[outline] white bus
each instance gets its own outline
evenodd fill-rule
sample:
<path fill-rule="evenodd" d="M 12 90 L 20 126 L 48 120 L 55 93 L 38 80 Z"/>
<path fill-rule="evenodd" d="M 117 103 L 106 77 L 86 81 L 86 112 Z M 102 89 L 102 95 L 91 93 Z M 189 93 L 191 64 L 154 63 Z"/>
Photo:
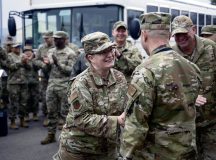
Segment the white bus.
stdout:
<path fill-rule="evenodd" d="M 111 37 L 112 30 L 112 26 L 116 21 L 121 20 L 125 21 L 130 29 L 130 24 L 133 19 L 139 17 L 141 13 L 151 12 L 155 12 L 159 11 L 169 13 L 172 15 L 172 18 L 179 15 L 185 15 L 189 16 L 197 27 L 197 31 L 200 32 L 201 27 L 205 25 L 216 24 L 216 7 L 209 4 L 194 2 L 191 0 L 123 0 L 31 0 L 31 9 L 21 13 L 23 18 L 23 41 L 32 36 L 33 42 L 33 47 L 36 48 L 42 43 L 42 37 L 41 35 L 44 31 L 49 30 L 54 31 L 59 30 L 63 30 L 68 32 L 70 36 L 70 41 L 81 47 L 80 39 L 86 34 L 96 31 L 101 31 L 107 33 Z"/>

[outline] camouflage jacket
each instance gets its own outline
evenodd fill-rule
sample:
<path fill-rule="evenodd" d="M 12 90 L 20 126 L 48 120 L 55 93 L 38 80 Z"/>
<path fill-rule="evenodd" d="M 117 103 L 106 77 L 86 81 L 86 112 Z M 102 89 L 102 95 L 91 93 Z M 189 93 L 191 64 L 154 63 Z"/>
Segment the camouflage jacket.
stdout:
<path fill-rule="evenodd" d="M 28 64 L 30 66 L 29 70 L 27 70 L 26 74 L 27 76 L 28 84 L 35 84 L 39 83 L 38 70 L 40 69 L 38 67 L 34 65 L 33 60 L 33 59 L 29 61 Z"/>
<path fill-rule="evenodd" d="M 77 59 L 72 69 L 72 71 L 70 77 L 71 79 L 75 77 L 86 69 L 88 68 L 89 64 L 86 58 L 85 59 L 86 54 L 84 53 L 80 53 L 82 54 L 79 54 Z"/>
<path fill-rule="evenodd" d="M 117 46 L 118 51 L 123 55 L 118 59 L 117 59 L 115 63 L 115 67 L 114 68 L 122 72 L 125 76 L 127 80 L 127 82 L 130 82 L 131 78 L 131 76 L 136 67 L 142 62 L 142 57 L 140 52 L 137 47 L 133 45 L 130 41 L 126 41 L 126 43 L 124 47 L 118 48 Z"/>
<path fill-rule="evenodd" d="M 78 46 L 73 43 L 69 43 L 67 46 L 73 50 L 77 56 L 81 53 L 80 52 Z"/>
<path fill-rule="evenodd" d="M 177 46 L 178 45 L 173 46 L 174 51 L 175 50 L 182 55 L 182 56 L 196 64 L 200 69 L 201 71 L 201 75 L 203 83 L 202 88 L 199 94 L 202 95 L 207 98 L 207 104 L 202 107 L 204 108 L 198 107 L 197 108 L 197 112 L 198 110 L 200 116 L 198 122 L 206 120 L 209 121 L 213 120 L 216 124 L 216 46 L 214 42 L 207 39 L 201 38 L 197 36 L 195 36 L 196 40 L 196 49 L 191 57 L 183 53 Z"/>
<path fill-rule="evenodd" d="M 77 57 L 73 50 L 68 47 L 65 47 L 65 48 L 61 50 L 57 50 L 57 48 L 53 48 L 48 51 L 48 58 L 49 58 L 51 63 L 48 66 L 50 72 L 48 84 L 49 86 L 53 85 L 58 86 L 67 87 L 68 82 L 70 78 L 70 74 L 73 66 L 76 60 L 76 56 Z M 54 64 L 53 62 L 52 55 L 54 55 L 57 59 L 57 64 Z"/>
<path fill-rule="evenodd" d="M 9 73 L 8 76 L 8 84 L 27 84 L 28 80 L 27 79 L 27 74 L 26 74 L 29 69 L 30 71 L 30 66 L 27 64 L 22 63 L 21 58 L 22 58 L 22 54 L 18 55 L 16 55 L 16 54 L 12 52 L 8 54 L 8 58 L 7 60 Z"/>
<path fill-rule="evenodd" d="M 7 60 L 8 55 L 4 49 L 0 47 L 0 66 L 5 70 L 7 70 L 8 65 Z"/>
<path fill-rule="evenodd" d="M 70 92 L 68 95 L 68 100 L 70 107 L 65 126 L 63 128 L 61 135 L 61 142 L 62 146 L 66 147 L 68 151 L 75 153 L 96 154 L 103 154 L 109 151 L 108 147 L 114 150 L 116 147 L 117 129 L 118 127 L 117 122 L 117 118 L 124 110 L 123 105 L 124 99 L 126 95 L 127 85 L 126 80 L 123 74 L 115 69 L 111 69 L 109 76 L 107 81 L 104 81 L 99 75 L 94 72 L 92 68 L 89 68 L 80 74 L 76 78 L 70 88 Z"/>
<path fill-rule="evenodd" d="M 156 159 L 165 160 L 183 160 L 183 157 L 192 153 L 195 153 L 196 148 L 195 135 L 195 119 L 196 113 L 195 106 L 195 102 L 200 86 L 200 76 L 198 67 L 187 60 L 175 52 L 170 48 L 161 48 L 154 51 L 149 58 L 136 68 L 131 83 L 128 88 L 126 106 L 126 113 L 127 113 L 124 131 L 122 137 L 122 142 L 120 151 L 123 157 L 126 157 L 135 159 L 156 160 Z"/>
<path fill-rule="evenodd" d="M 41 69 L 42 69 L 42 70 L 43 75 L 40 76 L 44 77 L 48 77 L 48 70 L 46 65 L 43 61 L 44 56 L 45 57 L 48 57 L 48 50 L 55 47 L 54 46 L 54 45 L 48 47 L 45 43 L 41 45 L 40 45 L 37 51 L 35 59 L 33 61 L 34 65 L 35 65 Z"/>

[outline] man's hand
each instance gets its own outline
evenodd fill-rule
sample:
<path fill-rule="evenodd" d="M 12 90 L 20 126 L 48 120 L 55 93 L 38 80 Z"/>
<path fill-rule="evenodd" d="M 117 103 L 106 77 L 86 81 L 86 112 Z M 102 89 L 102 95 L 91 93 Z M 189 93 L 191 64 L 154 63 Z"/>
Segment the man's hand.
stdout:
<path fill-rule="evenodd" d="M 23 55 L 21 59 L 21 62 L 25 64 L 28 63 L 29 60 L 27 55 Z"/>
<path fill-rule="evenodd" d="M 114 49 L 115 54 L 117 59 L 118 59 L 123 55 L 116 49 Z"/>
<path fill-rule="evenodd" d="M 207 99 L 201 95 L 198 95 L 198 96 L 195 103 L 196 106 L 203 106 L 207 101 Z"/>
<path fill-rule="evenodd" d="M 118 115 L 117 121 L 118 119 L 118 124 L 122 126 L 123 128 L 125 124 L 125 120 L 126 114 L 124 111 L 119 117 Z"/>
<path fill-rule="evenodd" d="M 52 55 L 53 63 L 56 65 L 58 65 L 58 61 L 56 57 L 57 56 Z"/>
<path fill-rule="evenodd" d="M 43 60 L 44 63 L 46 64 L 50 64 L 49 58 L 48 57 L 44 57 Z"/>

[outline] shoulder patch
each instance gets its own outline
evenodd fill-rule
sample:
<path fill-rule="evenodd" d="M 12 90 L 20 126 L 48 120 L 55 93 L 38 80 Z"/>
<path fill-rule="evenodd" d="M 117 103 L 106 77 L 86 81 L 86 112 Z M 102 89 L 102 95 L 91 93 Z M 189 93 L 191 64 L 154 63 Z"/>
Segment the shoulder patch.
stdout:
<path fill-rule="evenodd" d="M 81 105 L 78 99 L 77 99 L 73 102 L 72 102 L 74 110 L 79 110 L 81 106 Z"/>
<path fill-rule="evenodd" d="M 137 90 L 133 84 L 130 84 L 128 88 L 128 93 L 132 98 L 133 96 L 137 91 Z"/>

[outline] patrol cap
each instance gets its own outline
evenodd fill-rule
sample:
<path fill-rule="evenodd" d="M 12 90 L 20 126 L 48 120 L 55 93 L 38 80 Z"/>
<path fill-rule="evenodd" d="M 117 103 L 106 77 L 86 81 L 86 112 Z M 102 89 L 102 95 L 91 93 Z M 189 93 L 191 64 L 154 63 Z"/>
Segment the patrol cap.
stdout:
<path fill-rule="evenodd" d="M 125 22 L 121 21 L 116 21 L 118 22 L 115 22 L 113 26 L 113 30 L 117 29 L 121 27 L 125 28 L 126 30 L 127 28 L 127 24 L 126 26 Z"/>
<path fill-rule="evenodd" d="M 83 43 L 84 50 L 86 54 L 97 54 L 104 53 L 102 52 L 109 48 L 113 47 L 115 44 L 111 42 L 107 34 L 100 32 L 93 32 L 95 33 L 91 33 L 85 36 L 81 39 L 82 45 Z"/>
<path fill-rule="evenodd" d="M 68 38 L 68 33 L 64 31 L 56 31 L 56 33 L 52 36 L 55 38 L 66 38 L 64 39 Z"/>
<path fill-rule="evenodd" d="M 140 17 L 140 21 L 141 29 L 152 30 L 170 30 L 170 27 L 171 15 L 167 13 L 159 12 L 152 12 L 150 13 L 142 14 Z"/>
<path fill-rule="evenodd" d="M 16 42 L 17 43 L 15 43 L 11 46 L 14 48 L 20 48 L 21 47 L 21 43 Z"/>
<path fill-rule="evenodd" d="M 173 19 L 172 26 L 172 36 L 178 33 L 188 33 L 189 29 L 189 28 L 193 26 L 193 24 L 192 20 L 188 17 L 184 15 L 179 15 L 181 16 L 178 16 Z"/>
<path fill-rule="evenodd" d="M 207 35 L 208 34 L 209 35 L 216 34 L 216 25 L 206 25 L 208 26 L 203 26 L 201 30 L 201 35 L 206 34 Z"/>
<path fill-rule="evenodd" d="M 52 31 L 48 31 L 43 33 L 43 38 L 48 38 L 53 36 L 53 32 Z"/>
<path fill-rule="evenodd" d="M 24 46 L 23 51 L 23 52 L 28 51 L 32 51 L 33 52 L 32 46 L 28 45 L 26 46 Z"/>
<path fill-rule="evenodd" d="M 13 37 L 9 36 L 7 36 L 5 40 L 5 43 L 3 44 L 10 45 L 14 44 Z"/>

